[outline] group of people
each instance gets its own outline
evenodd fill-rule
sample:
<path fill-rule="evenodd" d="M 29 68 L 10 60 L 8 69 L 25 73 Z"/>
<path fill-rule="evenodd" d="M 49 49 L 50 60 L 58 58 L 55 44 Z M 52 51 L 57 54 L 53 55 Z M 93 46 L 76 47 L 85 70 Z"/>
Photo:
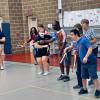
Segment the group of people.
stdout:
<path fill-rule="evenodd" d="M 59 59 L 61 60 L 64 54 L 66 53 L 66 55 L 62 62 L 59 63 L 61 74 L 57 79 L 58 80 L 62 80 L 65 82 L 66 82 L 70 80 L 69 74 L 71 62 L 71 59 L 72 55 L 76 55 L 77 61 L 76 59 L 77 65 L 77 69 L 76 73 L 77 79 L 78 84 L 72 87 L 75 89 L 79 89 L 81 90 L 77 93 L 81 94 L 79 95 L 88 93 L 87 86 L 87 79 L 90 78 L 89 85 L 94 84 L 95 90 L 95 97 L 98 98 L 100 97 L 100 91 L 98 88 L 98 82 L 97 77 L 98 79 L 97 72 L 97 61 L 98 47 L 96 43 L 96 36 L 94 31 L 92 27 L 91 29 L 89 26 L 89 22 L 87 19 L 83 19 L 81 22 L 81 24 L 76 24 L 70 32 L 69 38 L 71 38 L 71 41 L 68 41 L 67 39 L 68 35 L 65 32 L 60 26 L 59 22 L 55 20 L 53 24 L 52 25 L 53 30 L 55 31 L 55 35 L 53 36 L 45 33 L 45 29 L 43 26 L 42 28 L 38 27 L 38 34 L 36 38 L 34 38 L 34 46 L 36 53 L 35 52 L 36 62 L 39 66 L 40 70 L 38 73 L 38 74 L 47 75 L 49 74 L 49 61 L 48 63 L 49 56 L 48 58 L 49 54 L 50 43 L 51 43 L 56 40 L 58 41 L 59 53 Z"/>
<path fill-rule="evenodd" d="M 98 82 L 97 78 L 98 80 L 97 71 L 97 61 L 98 47 L 96 43 L 96 37 L 95 33 L 93 29 L 89 27 L 89 21 L 87 19 L 83 19 L 82 21 L 81 19 L 81 24 L 77 24 L 73 26 L 75 27 L 70 31 L 70 36 L 72 40 L 72 42 L 70 42 L 70 46 L 67 40 L 66 42 L 66 38 L 64 42 L 63 40 L 65 39 L 63 38 L 62 42 L 61 40 L 60 41 L 62 44 L 60 43 L 59 47 L 62 46 L 62 48 L 60 50 L 60 57 L 62 57 L 62 51 L 67 52 L 67 57 L 65 58 L 69 58 L 66 60 L 66 59 L 61 63 L 60 64 L 61 75 L 60 76 L 58 79 L 59 80 L 63 80 L 65 82 L 70 80 L 69 76 L 69 72 L 71 57 L 72 54 L 77 56 L 77 61 L 76 59 L 77 65 L 77 70 L 76 72 L 78 84 L 73 87 L 75 89 L 80 89 L 79 94 L 79 95 L 88 93 L 87 86 L 87 79 L 90 78 L 89 85 L 94 84 L 95 90 L 95 94 L 93 95 L 97 98 L 99 98 L 100 96 L 100 90 L 98 88 Z M 54 27 L 55 31 L 56 30 L 58 35 L 59 35 L 62 30 L 62 29 L 55 28 L 55 24 Z M 66 75 L 64 72 L 64 65 L 66 69 Z M 62 32 L 62 36 L 65 37 L 64 34 L 64 32 Z M 59 41 L 59 37 L 58 36 L 58 41 Z"/>
<path fill-rule="evenodd" d="M 50 44 L 56 40 L 57 40 L 58 44 L 59 52 L 59 63 L 61 74 L 57 79 L 58 81 L 62 80 L 65 82 L 70 81 L 70 77 L 69 74 L 70 70 L 71 60 L 72 55 L 74 55 L 76 57 L 77 69 L 76 71 L 77 81 L 79 83 L 72 87 L 75 89 L 80 89 L 79 94 L 79 95 L 88 93 L 87 86 L 87 79 L 90 78 L 89 85 L 94 84 L 95 90 L 95 94 L 93 95 L 97 98 L 99 98 L 100 96 L 100 89 L 99 91 L 98 86 L 97 65 L 97 61 L 98 47 L 96 43 L 96 37 L 95 33 L 93 29 L 89 27 L 89 22 L 87 19 L 83 19 L 82 21 L 81 19 L 81 24 L 76 24 L 70 32 L 69 37 L 71 41 L 68 41 L 68 36 L 65 32 L 60 26 L 59 21 L 56 21 L 56 19 L 52 25 L 55 35 L 51 35 L 46 31 L 44 26 L 42 24 L 38 25 L 38 30 L 34 27 L 31 28 L 30 35 L 30 39 L 25 42 L 24 45 L 28 44 L 31 40 L 33 43 L 33 53 L 35 60 L 34 64 L 37 65 L 38 63 L 39 67 L 39 71 L 38 74 L 40 75 L 44 75 L 44 76 L 49 74 L 49 57 L 50 51 L 49 53 L 50 45 Z M 3 49 L 5 40 L 5 36 L 0 31 L 0 68 L 3 69 L 4 69 L 4 60 Z M 65 55 L 65 56 L 63 60 L 62 60 L 64 53 Z"/>

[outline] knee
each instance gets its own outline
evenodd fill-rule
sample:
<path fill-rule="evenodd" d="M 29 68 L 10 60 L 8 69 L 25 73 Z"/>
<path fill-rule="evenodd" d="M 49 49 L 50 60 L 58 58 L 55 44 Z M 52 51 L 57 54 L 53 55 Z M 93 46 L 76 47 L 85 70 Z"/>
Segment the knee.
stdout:
<path fill-rule="evenodd" d="M 44 64 L 47 64 L 47 60 L 43 59 L 45 60 L 42 60 L 43 65 Z"/>

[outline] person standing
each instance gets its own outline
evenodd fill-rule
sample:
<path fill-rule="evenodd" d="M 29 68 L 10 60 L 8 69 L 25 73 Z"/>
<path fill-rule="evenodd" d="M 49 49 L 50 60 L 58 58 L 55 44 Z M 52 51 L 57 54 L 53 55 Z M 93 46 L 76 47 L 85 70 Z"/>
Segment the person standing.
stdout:
<path fill-rule="evenodd" d="M 83 31 L 83 35 L 89 40 L 92 46 L 94 55 L 97 57 L 98 51 L 98 47 L 96 43 L 97 42 L 96 35 L 93 28 L 89 27 L 89 20 L 87 19 L 82 19 L 81 22 L 82 27 Z M 91 79 L 88 84 L 91 85 L 93 84 L 93 81 Z"/>
<path fill-rule="evenodd" d="M 78 52 L 79 57 L 81 61 L 81 71 L 82 71 L 81 73 L 83 88 L 82 87 L 78 93 L 79 95 L 86 94 L 88 93 L 87 86 L 87 80 L 90 76 L 91 78 L 92 79 L 94 84 L 95 92 L 94 96 L 97 98 L 99 98 L 100 96 L 100 90 L 98 88 L 98 82 L 97 78 L 98 80 L 97 71 L 97 61 L 96 57 L 92 51 L 92 47 L 91 44 L 87 38 L 82 36 L 81 38 L 80 35 L 80 34 L 78 30 L 74 29 L 70 31 L 71 38 L 75 41 L 76 41 L 76 45 Z"/>
<path fill-rule="evenodd" d="M 37 29 L 34 27 L 33 26 L 30 30 L 30 36 L 29 40 L 26 40 L 28 41 L 23 44 L 25 45 L 31 42 L 32 40 L 33 44 L 33 51 L 34 61 L 35 59 L 34 65 L 37 65 L 38 64 L 36 58 L 36 48 L 34 46 L 34 41 L 35 39 L 38 35 Z"/>
<path fill-rule="evenodd" d="M 56 32 L 58 44 L 59 49 L 59 53 L 60 61 L 62 59 L 64 50 L 66 46 L 66 39 L 67 35 L 64 30 L 60 27 L 59 21 L 57 21 L 55 20 L 53 24 L 53 28 Z M 64 69 L 64 65 L 65 59 L 63 62 L 59 64 L 60 68 L 61 74 L 57 79 L 58 80 L 64 80 L 62 81 L 66 82 L 70 80 L 69 75 L 69 64 L 65 64 L 66 72 L 66 73 L 65 75 Z"/>
<path fill-rule="evenodd" d="M 49 57 L 49 42 L 50 42 L 52 37 L 49 35 L 45 34 L 45 30 L 41 28 L 39 31 L 39 35 L 36 37 L 35 42 L 34 44 L 36 49 L 38 49 L 36 51 L 36 55 L 37 61 L 39 65 L 40 71 L 38 73 L 39 75 L 43 74 L 41 75 L 45 75 L 44 76 L 49 74 L 49 65 L 48 61 Z"/>
<path fill-rule="evenodd" d="M 75 89 L 79 89 L 83 87 L 81 75 L 81 62 L 78 54 L 76 52 L 77 56 L 77 67 L 76 71 L 77 81 L 79 83 L 72 87 Z M 81 24 L 77 23 L 79 24 L 75 24 L 74 27 L 75 30 L 76 28 L 79 32 L 81 37 L 82 35 L 83 37 L 83 32 Z"/>
<path fill-rule="evenodd" d="M 0 28 L 0 69 L 3 70 L 4 68 L 4 57 L 5 59 L 4 49 L 5 39 L 6 41 L 5 36 L 4 34 L 1 30 Z"/>

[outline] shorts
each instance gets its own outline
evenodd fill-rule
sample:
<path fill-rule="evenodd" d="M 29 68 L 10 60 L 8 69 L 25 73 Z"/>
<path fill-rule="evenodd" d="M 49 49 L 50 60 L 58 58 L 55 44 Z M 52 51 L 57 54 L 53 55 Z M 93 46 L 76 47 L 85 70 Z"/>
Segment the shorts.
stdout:
<path fill-rule="evenodd" d="M 39 57 L 45 56 L 49 56 L 49 52 L 48 54 L 47 49 L 39 49 L 41 50 L 36 50 L 36 58 Z"/>
<path fill-rule="evenodd" d="M 96 62 L 91 63 L 83 64 L 82 63 L 81 70 L 81 75 L 82 79 L 88 79 L 89 77 L 93 80 L 98 78 L 97 73 L 97 66 Z"/>
<path fill-rule="evenodd" d="M 0 51 L 1 55 L 4 55 L 4 44 L 0 44 Z"/>

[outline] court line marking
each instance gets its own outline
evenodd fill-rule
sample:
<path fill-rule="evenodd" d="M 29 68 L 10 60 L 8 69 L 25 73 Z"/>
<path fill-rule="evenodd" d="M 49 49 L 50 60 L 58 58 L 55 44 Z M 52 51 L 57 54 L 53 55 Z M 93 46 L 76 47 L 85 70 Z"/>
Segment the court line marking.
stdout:
<path fill-rule="evenodd" d="M 87 97 L 83 95 L 83 96 L 77 94 L 76 96 L 76 94 L 72 94 L 67 92 L 63 92 L 58 90 L 52 90 L 48 88 L 44 88 L 37 86 L 30 85 L 23 87 L 19 88 L 9 91 L 2 93 L 0 93 L 0 97 L 1 96 L 12 93 L 20 91 L 26 89 L 31 88 L 40 89 L 41 90 L 50 92 L 55 93 L 62 94 L 63 95 L 72 96 L 80 98 L 87 100 L 96 100 L 96 98 Z"/>
<path fill-rule="evenodd" d="M 64 92 L 56 90 L 52 90 L 48 88 L 44 88 L 35 86 L 31 86 L 31 87 L 42 90 L 50 92 L 52 92 L 65 95 L 70 96 L 78 97 L 79 99 L 79 97 L 87 100 L 96 100 L 96 98 L 84 97 L 86 96 L 78 95 L 77 93 L 77 95 L 73 93 L 73 94 L 66 92 L 67 91 Z"/>

